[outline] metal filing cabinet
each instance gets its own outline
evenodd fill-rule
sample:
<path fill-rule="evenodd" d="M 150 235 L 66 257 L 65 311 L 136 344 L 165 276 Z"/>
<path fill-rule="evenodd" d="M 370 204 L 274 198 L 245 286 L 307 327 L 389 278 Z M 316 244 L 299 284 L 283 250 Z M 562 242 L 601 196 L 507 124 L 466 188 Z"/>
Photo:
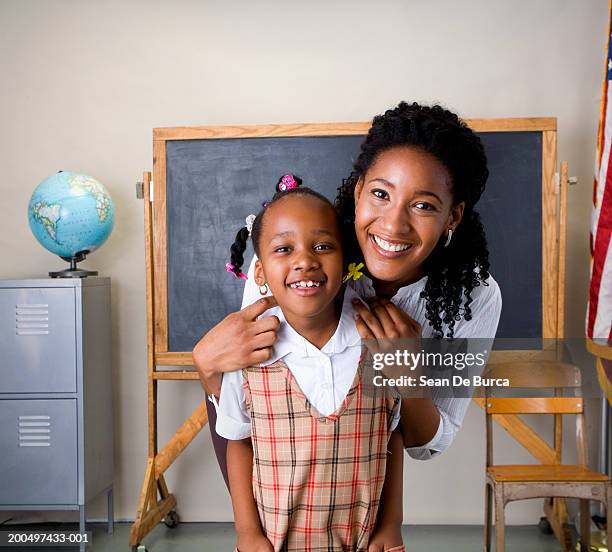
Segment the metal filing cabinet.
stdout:
<path fill-rule="evenodd" d="M 0 280 L 0 510 L 79 510 L 80 531 L 85 531 L 85 505 L 97 495 L 107 492 L 109 529 L 112 533 L 113 440 L 112 421 L 110 278 L 88 277 L 80 279 Z"/>

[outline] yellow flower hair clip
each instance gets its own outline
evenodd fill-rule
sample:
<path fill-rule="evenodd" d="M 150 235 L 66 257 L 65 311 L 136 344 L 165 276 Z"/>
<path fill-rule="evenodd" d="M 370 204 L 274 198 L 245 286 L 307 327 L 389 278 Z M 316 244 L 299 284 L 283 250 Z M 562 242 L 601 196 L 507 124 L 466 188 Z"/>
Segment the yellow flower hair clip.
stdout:
<path fill-rule="evenodd" d="M 360 263 L 356 265 L 355 263 L 350 263 L 348 267 L 348 273 L 344 276 L 342 282 L 346 282 L 352 279 L 356 281 L 364 274 L 360 270 L 364 268 L 364 264 Z"/>

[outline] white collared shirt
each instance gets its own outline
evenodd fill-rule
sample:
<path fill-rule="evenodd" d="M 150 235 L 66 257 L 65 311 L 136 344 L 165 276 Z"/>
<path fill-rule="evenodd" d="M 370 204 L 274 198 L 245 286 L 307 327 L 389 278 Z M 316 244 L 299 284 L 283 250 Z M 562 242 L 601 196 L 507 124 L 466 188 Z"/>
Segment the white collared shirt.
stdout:
<path fill-rule="evenodd" d="M 281 359 L 286 363 L 301 390 L 314 408 L 324 416 L 329 416 L 341 406 L 354 380 L 361 354 L 361 339 L 357 331 L 354 318 L 355 312 L 351 301 L 358 295 L 348 287 L 345 292 L 341 316 L 336 330 L 332 337 L 320 350 L 299 334 L 288 324 L 280 308 L 276 307 L 268 310 L 263 316 L 277 316 L 281 322 L 273 348 L 272 356 L 264 365 L 269 365 Z M 236 440 L 247 438 L 251 433 L 250 417 L 246 408 L 242 371 L 224 373 L 217 413 L 216 432 L 225 439 Z M 395 429 L 399 421 L 399 409 L 397 407 L 391 427 Z"/>
<path fill-rule="evenodd" d="M 456 338 L 488 338 L 493 342 L 501 314 L 502 300 L 500 289 L 493 277 L 489 276 L 486 286 L 482 284 L 472 290 L 470 307 L 472 312 L 472 320 L 461 319 L 455 323 L 454 334 Z M 421 446 L 405 448 L 407 452 L 413 459 L 426 460 L 437 456 L 449 447 L 461 426 L 464 417 L 472 399 L 439 396 L 442 390 L 434 387 L 432 391 L 432 398 L 440 416 L 439 426 L 435 435 L 429 442 Z M 433 337 L 433 329 L 426 317 L 426 300 L 420 297 L 428 278 L 424 277 L 416 282 L 400 288 L 391 300 L 395 304 L 421 325 L 423 338 Z M 261 297 L 254 282 L 254 268 L 256 256 L 251 261 L 248 273 L 248 279 L 244 288 L 242 308 L 251 304 Z M 351 286 L 361 298 L 369 298 L 376 294 L 370 279 L 365 275 L 356 281 L 350 281 Z"/>

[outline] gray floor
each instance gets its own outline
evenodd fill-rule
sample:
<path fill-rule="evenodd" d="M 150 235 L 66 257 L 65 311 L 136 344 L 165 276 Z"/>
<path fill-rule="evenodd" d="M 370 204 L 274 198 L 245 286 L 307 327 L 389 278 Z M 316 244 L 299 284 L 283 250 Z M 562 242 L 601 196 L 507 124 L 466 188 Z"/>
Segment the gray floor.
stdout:
<path fill-rule="evenodd" d="M 176 529 L 170 529 L 160 524 L 142 541 L 149 552 L 233 552 L 234 534 L 233 523 L 181 523 Z M 404 540 L 408 552 L 480 552 L 482 548 L 482 527 L 476 526 L 404 526 L 403 531 Z M 562 549 L 552 536 L 541 534 L 536 526 L 507 527 L 506 542 L 506 552 L 558 552 Z M 128 551 L 129 524 L 116 524 L 114 535 L 106 535 L 104 527 L 93 527 L 93 551 L 98 552 L 111 552 Z"/>

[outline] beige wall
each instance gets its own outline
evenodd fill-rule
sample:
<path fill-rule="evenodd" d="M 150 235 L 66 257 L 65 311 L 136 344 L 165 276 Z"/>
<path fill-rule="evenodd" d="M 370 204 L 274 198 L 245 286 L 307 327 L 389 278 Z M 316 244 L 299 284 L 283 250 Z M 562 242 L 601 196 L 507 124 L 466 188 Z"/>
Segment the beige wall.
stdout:
<path fill-rule="evenodd" d="M 142 202 L 135 198 L 134 183 L 152 164 L 152 127 L 240 123 L 362 121 L 404 99 L 443 103 L 467 117 L 558 116 L 559 159 L 567 159 L 580 184 L 569 190 L 567 324 L 569 335 L 582 335 L 587 279 L 591 184 L 607 23 L 607 0 L 533 0 L 409 1 L 213 1 L 208 0 L 138 1 L 1 0 L 0 5 L 0 160 L 0 279 L 39 276 L 64 265 L 36 243 L 26 223 L 26 205 L 37 182 L 60 169 L 79 171 L 97 177 L 111 191 L 117 211 L 116 227 L 107 244 L 83 264 L 113 279 L 116 512 L 118 519 L 133 519 L 146 458 L 146 389 L 144 271 Z M 407 462 L 405 489 L 407 523 L 481 523 L 483 446 L 481 413 L 472 409 L 452 450 L 430 463 Z M 180 513 L 185 520 L 230 520 L 232 510 L 215 462 L 206 429 L 168 474 L 170 488 L 178 497 Z M 170 382 L 160 385 L 160 441 L 167 439 L 203 397 L 196 383 Z M 510 522 L 533 523 L 541 513 L 540 502 L 509 506 Z M 508 461 L 525 457 L 506 443 Z M 94 517 L 103 515 L 102 500 L 92 510 Z"/>

